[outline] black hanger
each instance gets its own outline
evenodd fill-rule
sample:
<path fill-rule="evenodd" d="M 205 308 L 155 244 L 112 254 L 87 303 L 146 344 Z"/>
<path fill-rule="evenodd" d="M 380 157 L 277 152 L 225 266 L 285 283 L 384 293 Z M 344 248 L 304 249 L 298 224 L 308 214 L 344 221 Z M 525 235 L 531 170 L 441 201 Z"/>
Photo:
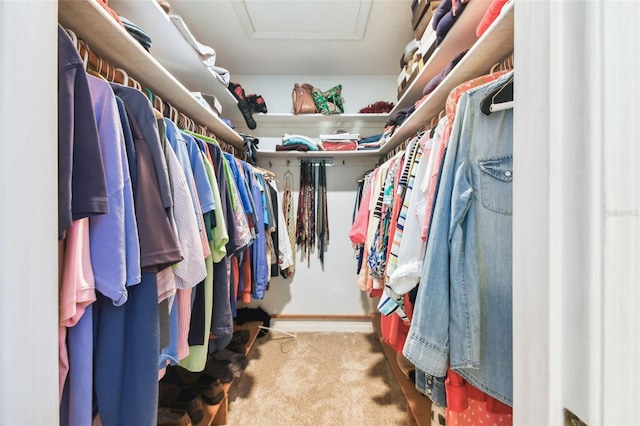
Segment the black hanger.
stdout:
<path fill-rule="evenodd" d="M 496 89 L 486 96 L 481 102 L 480 108 L 482 112 L 486 115 L 491 115 L 491 106 L 496 105 L 501 103 L 512 102 L 514 98 L 513 95 L 513 87 L 514 79 L 512 75 L 506 83 L 500 87 Z"/>

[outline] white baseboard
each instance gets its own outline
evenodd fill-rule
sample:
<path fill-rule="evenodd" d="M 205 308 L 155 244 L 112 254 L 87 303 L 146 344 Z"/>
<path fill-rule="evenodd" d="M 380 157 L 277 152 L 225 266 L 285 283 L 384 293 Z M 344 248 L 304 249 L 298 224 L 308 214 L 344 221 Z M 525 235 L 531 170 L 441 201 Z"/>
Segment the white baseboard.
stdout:
<path fill-rule="evenodd" d="M 290 333 L 294 332 L 364 332 L 366 333 L 373 332 L 373 328 L 371 320 L 311 320 L 289 319 L 280 319 L 272 318 L 270 328 Z"/>

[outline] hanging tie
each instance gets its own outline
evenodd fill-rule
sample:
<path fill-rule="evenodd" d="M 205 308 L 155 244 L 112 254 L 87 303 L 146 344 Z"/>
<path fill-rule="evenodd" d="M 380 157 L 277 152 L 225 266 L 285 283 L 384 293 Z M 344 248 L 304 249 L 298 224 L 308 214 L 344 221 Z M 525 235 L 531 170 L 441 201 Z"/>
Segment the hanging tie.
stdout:
<path fill-rule="evenodd" d="M 324 268 L 324 253 L 326 252 L 329 241 L 329 236 L 327 200 L 326 173 L 326 162 L 324 160 L 319 166 L 318 188 L 317 195 L 318 202 L 317 215 L 317 220 L 319 224 L 318 229 L 318 256 L 320 260 L 322 268 Z"/>
<path fill-rule="evenodd" d="M 283 196 L 283 211 L 287 229 L 289 241 L 290 241 L 292 252 L 292 262 L 286 273 L 288 277 L 292 276 L 295 270 L 296 252 L 297 249 L 296 244 L 296 222 L 294 214 L 294 200 L 291 185 L 291 181 L 287 175 L 285 183 L 285 188 Z"/>
<path fill-rule="evenodd" d="M 308 162 L 308 176 L 307 191 L 306 195 L 308 200 L 308 207 L 309 241 L 307 247 L 307 263 L 309 267 L 311 255 L 315 249 L 316 237 L 316 200 L 315 196 L 316 188 L 316 175 L 315 168 L 312 163 Z"/>

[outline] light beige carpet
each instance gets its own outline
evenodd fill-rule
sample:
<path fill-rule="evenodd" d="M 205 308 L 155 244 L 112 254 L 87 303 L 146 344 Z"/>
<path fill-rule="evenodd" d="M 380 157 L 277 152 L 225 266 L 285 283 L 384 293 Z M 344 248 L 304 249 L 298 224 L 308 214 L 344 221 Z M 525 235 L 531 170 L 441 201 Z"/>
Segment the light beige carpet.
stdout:
<path fill-rule="evenodd" d="M 229 393 L 229 426 L 254 425 L 282 426 L 325 425 L 406 425 L 406 403 L 383 353 L 382 345 L 373 333 L 297 333 L 295 339 L 271 330 L 266 336 L 258 338 L 249 356 L 249 365 L 243 375 L 234 381 Z"/>

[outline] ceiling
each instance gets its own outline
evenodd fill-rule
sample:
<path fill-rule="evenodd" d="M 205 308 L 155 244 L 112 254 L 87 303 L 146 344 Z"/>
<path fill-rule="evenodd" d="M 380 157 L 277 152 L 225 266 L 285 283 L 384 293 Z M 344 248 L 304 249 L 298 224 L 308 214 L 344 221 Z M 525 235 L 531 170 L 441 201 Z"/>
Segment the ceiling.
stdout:
<path fill-rule="evenodd" d="M 216 65 L 228 69 L 232 75 L 397 75 L 400 70 L 400 57 L 407 43 L 412 39 L 410 0 L 169 0 L 171 8 L 170 13 L 180 15 L 199 42 L 212 47 L 216 50 Z"/>

